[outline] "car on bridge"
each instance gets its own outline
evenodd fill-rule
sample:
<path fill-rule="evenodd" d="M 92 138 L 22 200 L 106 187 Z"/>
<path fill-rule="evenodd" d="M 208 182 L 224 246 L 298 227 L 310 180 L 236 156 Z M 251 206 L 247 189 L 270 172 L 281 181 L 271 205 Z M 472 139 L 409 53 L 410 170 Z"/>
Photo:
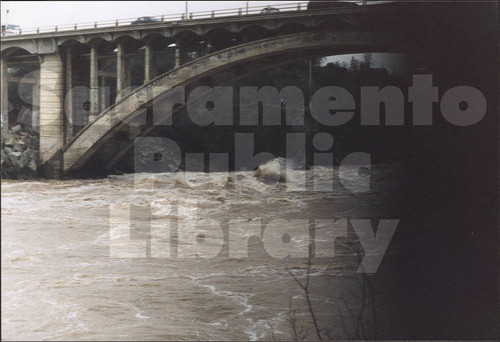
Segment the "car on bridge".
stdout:
<path fill-rule="evenodd" d="M 267 8 L 262 9 L 260 13 L 263 14 L 279 13 L 279 9 L 269 6 L 265 7 Z"/>
<path fill-rule="evenodd" d="M 138 24 L 142 24 L 151 23 L 160 22 L 160 20 L 153 18 L 155 17 L 148 16 L 144 16 L 146 17 L 140 17 L 136 20 L 131 23 L 131 24 L 135 25 Z"/>
<path fill-rule="evenodd" d="M 310 1 L 309 1 L 307 6 L 307 10 L 321 10 L 340 9 L 357 8 L 358 6 L 357 4 L 352 2 L 346 1 L 340 1 L 334 0 L 326 1 L 316 0 L 312 0 Z"/>
<path fill-rule="evenodd" d="M 1 32 L 2 36 L 9 35 L 14 35 L 19 34 L 21 33 L 21 29 L 19 25 L 7 24 L 3 25 L 1 25 Z"/>

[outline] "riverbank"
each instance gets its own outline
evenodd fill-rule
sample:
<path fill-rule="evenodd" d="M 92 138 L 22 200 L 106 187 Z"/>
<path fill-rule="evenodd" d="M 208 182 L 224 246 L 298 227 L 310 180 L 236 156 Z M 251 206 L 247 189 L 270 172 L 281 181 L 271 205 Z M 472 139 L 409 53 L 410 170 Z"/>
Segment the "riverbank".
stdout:
<path fill-rule="evenodd" d="M 39 155 L 39 134 L 29 126 L 19 124 L 10 128 L 6 134 L 2 134 L 1 141 L 1 179 L 34 179 L 39 178 L 37 170 Z"/>

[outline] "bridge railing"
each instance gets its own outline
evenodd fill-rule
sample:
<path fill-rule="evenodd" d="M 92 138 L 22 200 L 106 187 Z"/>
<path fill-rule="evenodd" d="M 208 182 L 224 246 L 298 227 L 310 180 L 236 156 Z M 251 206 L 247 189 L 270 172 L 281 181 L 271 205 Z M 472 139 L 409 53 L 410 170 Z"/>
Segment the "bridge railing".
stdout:
<path fill-rule="evenodd" d="M 264 5 L 236 8 L 207 11 L 203 11 L 175 14 L 167 14 L 147 17 L 151 21 L 142 23 L 136 22 L 138 18 L 124 18 L 120 19 L 60 25 L 22 29 L 14 36 L 22 35 L 68 31 L 81 30 L 139 25 L 142 27 L 146 25 L 156 24 L 164 22 L 174 24 L 184 23 L 190 20 L 206 19 L 239 16 L 270 15 L 285 12 L 307 11 L 308 2 L 298 2 L 296 3 L 290 3 L 271 5 Z M 393 1 L 349 1 L 358 5 L 370 5 L 384 3 Z M 2 36 L 5 36 L 5 32 L 2 32 Z"/>

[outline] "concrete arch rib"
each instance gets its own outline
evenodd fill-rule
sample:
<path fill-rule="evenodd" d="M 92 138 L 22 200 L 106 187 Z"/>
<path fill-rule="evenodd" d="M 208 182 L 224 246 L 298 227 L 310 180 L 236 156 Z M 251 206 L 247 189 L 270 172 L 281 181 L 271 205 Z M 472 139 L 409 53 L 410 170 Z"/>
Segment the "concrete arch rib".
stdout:
<path fill-rule="evenodd" d="M 353 53 L 365 51 L 405 51 L 403 45 L 407 40 L 404 34 L 373 32 L 315 32 L 276 37 L 244 44 L 214 53 L 192 61 L 159 76 L 147 84 L 137 89 L 117 103 L 103 112 L 92 122 L 85 127 L 64 147 L 63 156 L 64 174 L 71 174 L 81 168 L 92 156 L 95 152 L 130 122 L 140 115 L 145 109 L 148 104 L 159 99 L 173 88 L 180 86 L 188 86 L 202 79 L 225 72 L 234 68 L 238 69 L 249 62 L 257 62 L 265 60 L 268 68 L 283 63 L 283 59 L 279 56 L 286 56 L 285 61 L 292 54 L 298 58 L 305 58 L 335 54 Z"/>
<path fill-rule="evenodd" d="M 17 42 L 2 42 L 0 45 L 1 55 L 6 56 L 15 51 L 18 49 L 21 49 L 26 51 L 31 54 L 33 54 L 37 53 L 38 47 L 37 43 L 33 40 L 25 40 L 27 41 Z"/>

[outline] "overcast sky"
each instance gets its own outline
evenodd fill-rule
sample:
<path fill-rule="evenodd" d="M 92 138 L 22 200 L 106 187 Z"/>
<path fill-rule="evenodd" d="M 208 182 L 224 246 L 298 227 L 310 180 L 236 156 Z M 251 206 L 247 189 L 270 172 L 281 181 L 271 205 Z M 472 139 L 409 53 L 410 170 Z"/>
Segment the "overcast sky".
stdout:
<path fill-rule="evenodd" d="M 179 14 L 185 12 L 185 1 L 1 1 L 1 18 L 2 24 L 6 23 L 19 25 L 24 29 L 69 24 L 142 17 L 140 16 L 154 16 Z M 190 12 L 226 9 L 245 8 L 247 1 L 188 1 L 188 11 Z M 373 58 L 376 66 L 382 65 L 393 71 L 400 68 L 401 60 L 395 55 L 390 56 L 374 53 Z M 250 7 L 294 3 L 299 1 L 248 1 Z M 351 59 L 351 55 L 328 58 L 328 61 L 344 61 L 348 63 Z M 363 60 L 363 55 L 356 55 L 356 59 Z M 10 11 L 7 19 L 7 10 Z"/>

